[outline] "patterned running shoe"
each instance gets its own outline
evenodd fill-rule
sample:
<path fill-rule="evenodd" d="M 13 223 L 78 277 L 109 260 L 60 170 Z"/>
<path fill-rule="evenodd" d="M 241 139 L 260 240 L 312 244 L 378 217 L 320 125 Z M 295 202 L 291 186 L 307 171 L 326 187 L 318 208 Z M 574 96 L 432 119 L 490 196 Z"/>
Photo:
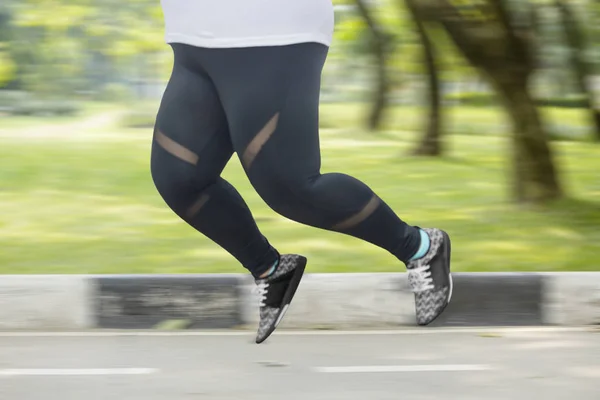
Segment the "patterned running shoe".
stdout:
<path fill-rule="evenodd" d="M 453 288 L 453 283 L 450 270 L 451 248 L 451 242 L 447 233 L 438 229 L 423 229 L 428 235 L 430 239 L 430 247 L 428 252 L 421 258 L 408 263 L 408 279 L 412 290 L 415 294 L 416 317 L 418 325 L 427 325 L 433 322 L 445 309 L 451 300 Z"/>
<path fill-rule="evenodd" d="M 256 342 L 258 344 L 262 343 L 273 333 L 287 311 L 302 278 L 307 262 L 305 257 L 298 255 L 281 255 L 278 266 L 273 274 L 266 278 L 262 279 L 256 281 L 260 301 L 259 305 L 260 309 L 260 319 Z"/>

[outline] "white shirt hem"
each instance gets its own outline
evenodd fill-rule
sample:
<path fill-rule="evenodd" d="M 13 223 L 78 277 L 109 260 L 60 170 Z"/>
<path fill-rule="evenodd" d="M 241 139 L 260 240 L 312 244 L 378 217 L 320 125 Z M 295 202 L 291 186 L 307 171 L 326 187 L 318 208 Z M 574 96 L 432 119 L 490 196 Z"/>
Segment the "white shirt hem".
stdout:
<path fill-rule="evenodd" d="M 281 46 L 302 43 L 314 42 L 323 44 L 329 47 L 331 43 L 331 36 L 319 33 L 310 33 L 287 35 L 278 35 L 259 37 L 229 38 L 214 38 L 204 37 L 175 33 L 169 33 L 164 36 L 167 43 L 180 43 L 198 47 L 213 48 L 229 48 L 252 47 L 275 46 Z"/>

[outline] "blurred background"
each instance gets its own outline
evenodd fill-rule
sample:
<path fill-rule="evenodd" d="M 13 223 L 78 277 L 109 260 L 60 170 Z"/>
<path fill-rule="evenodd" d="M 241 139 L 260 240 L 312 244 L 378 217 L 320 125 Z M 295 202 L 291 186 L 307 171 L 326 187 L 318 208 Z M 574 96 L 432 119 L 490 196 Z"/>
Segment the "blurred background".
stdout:
<path fill-rule="evenodd" d="M 321 119 L 323 172 L 346 172 L 366 182 L 410 224 L 443 228 L 453 236 L 453 268 L 460 271 L 525 271 L 595 270 L 600 249 L 600 2 L 591 0 L 336 0 L 336 33 L 323 76 Z M 149 173 L 150 145 L 155 114 L 172 67 L 172 52 L 163 40 L 163 23 L 159 0 L 1 0 L 0 11 L 0 273 L 114 273 L 243 272 L 232 257 L 177 218 L 157 194 Z M 356 239 L 299 225 L 274 214 L 255 194 L 235 157 L 225 171 L 225 177 L 240 190 L 269 240 L 282 252 L 301 252 L 313 260 L 309 272 L 401 271 L 403 267 L 387 252 Z"/>

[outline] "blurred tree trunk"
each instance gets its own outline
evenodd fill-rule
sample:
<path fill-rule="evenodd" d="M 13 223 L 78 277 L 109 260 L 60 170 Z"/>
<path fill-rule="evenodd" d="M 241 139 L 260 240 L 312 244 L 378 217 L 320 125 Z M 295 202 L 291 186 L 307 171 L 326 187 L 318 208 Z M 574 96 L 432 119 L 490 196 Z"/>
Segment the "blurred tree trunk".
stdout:
<path fill-rule="evenodd" d="M 538 202 L 559 197 L 561 194 L 549 145 L 547 135 L 544 129 L 538 110 L 532 97 L 527 88 L 527 81 L 524 76 L 518 78 L 507 76 L 496 84 L 513 123 L 513 197 L 521 202 Z"/>
<path fill-rule="evenodd" d="M 367 4 L 368 0 L 356 0 L 359 12 L 369 28 L 373 44 L 372 49 L 377 65 L 377 87 L 374 96 L 372 107 L 368 121 L 368 127 L 372 130 L 378 130 L 382 127 L 384 114 L 389 102 L 389 92 L 392 85 L 387 71 L 388 41 L 388 36 L 372 15 Z"/>
<path fill-rule="evenodd" d="M 436 63 L 435 50 L 432 42 L 429 37 L 426 27 L 419 15 L 418 6 L 418 0 L 404 0 L 413 17 L 423 49 L 423 54 L 427 72 L 429 88 L 429 111 L 427 121 L 427 127 L 418 146 L 414 149 L 413 154 L 417 155 L 434 156 L 442 155 L 441 131 L 441 103 L 440 82 Z"/>
<path fill-rule="evenodd" d="M 488 78 L 501 97 L 513 124 L 513 166 L 512 191 L 515 201 L 523 203 L 538 203 L 561 197 L 562 193 L 549 142 L 549 137 L 543 126 L 539 112 L 535 105 L 528 87 L 529 79 L 535 67 L 534 59 L 533 32 L 531 28 L 531 15 L 518 15 L 518 19 L 509 12 L 505 0 L 488 0 L 469 3 L 465 6 L 454 7 L 451 0 L 427 0 L 422 5 L 427 5 L 428 18 L 442 24 L 451 38 L 470 63 L 481 70 Z M 521 0 L 520 5 L 532 5 Z"/>
<path fill-rule="evenodd" d="M 586 84 L 587 79 L 593 75 L 592 66 L 585 59 L 585 51 L 587 46 L 583 31 L 578 21 L 573 12 L 564 0 L 555 0 L 555 5 L 559 11 L 562 21 L 563 27 L 570 51 L 570 61 L 574 72 L 576 76 L 577 83 L 582 94 L 586 95 L 587 108 L 591 111 L 593 120 L 595 125 L 595 131 L 596 139 L 600 142 L 600 110 L 595 109 L 594 94 L 591 85 Z"/>

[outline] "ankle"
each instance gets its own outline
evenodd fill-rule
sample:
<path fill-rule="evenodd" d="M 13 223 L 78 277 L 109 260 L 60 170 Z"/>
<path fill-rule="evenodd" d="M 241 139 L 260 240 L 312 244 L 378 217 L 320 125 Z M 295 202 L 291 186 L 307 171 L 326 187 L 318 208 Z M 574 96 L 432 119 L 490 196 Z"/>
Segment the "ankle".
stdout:
<path fill-rule="evenodd" d="M 276 270 L 279 263 L 279 259 L 278 259 L 263 273 L 259 276 L 259 279 L 263 279 L 267 278 L 273 274 Z"/>
<path fill-rule="evenodd" d="M 410 261 L 408 262 L 417 260 L 425 256 L 429 250 L 430 246 L 430 240 L 429 236 L 424 230 L 420 229 L 419 228 L 420 238 L 420 243 L 415 253 L 409 260 Z"/>

